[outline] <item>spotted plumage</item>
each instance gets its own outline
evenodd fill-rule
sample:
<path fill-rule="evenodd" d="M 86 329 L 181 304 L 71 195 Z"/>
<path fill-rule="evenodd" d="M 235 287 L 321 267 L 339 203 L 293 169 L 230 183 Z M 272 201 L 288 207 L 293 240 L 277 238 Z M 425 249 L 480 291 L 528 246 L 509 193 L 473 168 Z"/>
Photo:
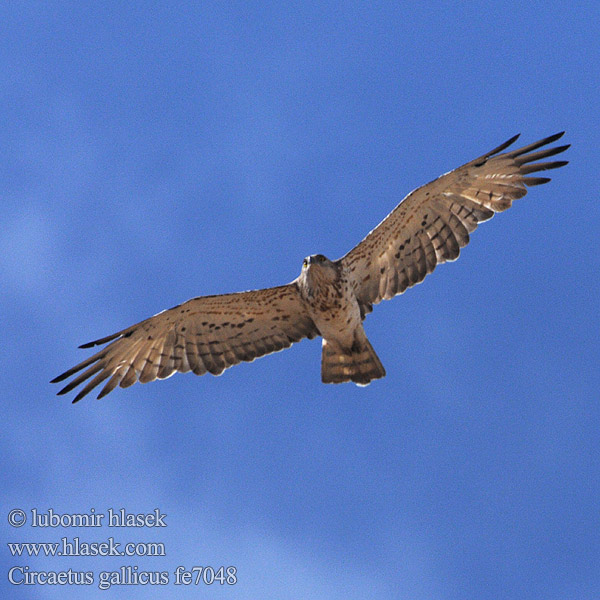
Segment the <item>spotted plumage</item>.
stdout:
<path fill-rule="evenodd" d="M 195 298 L 109 336 L 81 346 L 85 348 L 107 344 L 103 349 L 53 380 L 59 382 L 76 375 L 58 394 L 64 394 L 85 383 L 75 398 L 74 403 L 108 379 L 98 397 L 103 397 L 115 388 L 167 378 L 177 371 L 219 375 L 230 366 L 281 350 L 304 338 L 323 337 L 321 380 L 326 383 L 354 382 L 362 386 L 385 375 L 385 370 L 367 338 L 362 323 L 374 304 L 402 293 L 408 288 L 420 282 L 441 263 L 455 260 L 479 223 L 510 207 L 513 201 L 527 194 L 526 187 L 547 183 L 549 178 L 528 176 L 533 173 L 565 166 L 566 161 L 537 162 L 565 151 L 569 145 L 544 148 L 564 135 L 559 133 L 519 149 L 501 154 L 518 136 L 480 157 L 412 192 L 361 242 L 342 258 L 332 261 L 319 254 L 305 258 L 300 276 L 289 284 L 273 288 L 230 294 Z"/>

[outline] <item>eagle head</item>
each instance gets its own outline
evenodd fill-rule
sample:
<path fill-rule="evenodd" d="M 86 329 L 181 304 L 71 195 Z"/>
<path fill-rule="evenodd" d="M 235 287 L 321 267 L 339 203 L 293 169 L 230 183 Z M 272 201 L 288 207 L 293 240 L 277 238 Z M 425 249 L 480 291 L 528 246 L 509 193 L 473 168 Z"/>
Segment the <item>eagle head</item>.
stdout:
<path fill-rule="evenodd" d="M 322 254 L 317 254 L 306 257 L 303 261 L 302 270 L 299 279 L 305 291 L 311 296 L 319 293 L 319 289 L 329 287 L 339 280 L 341 274 L 339 265 L 330 260 Z"/>

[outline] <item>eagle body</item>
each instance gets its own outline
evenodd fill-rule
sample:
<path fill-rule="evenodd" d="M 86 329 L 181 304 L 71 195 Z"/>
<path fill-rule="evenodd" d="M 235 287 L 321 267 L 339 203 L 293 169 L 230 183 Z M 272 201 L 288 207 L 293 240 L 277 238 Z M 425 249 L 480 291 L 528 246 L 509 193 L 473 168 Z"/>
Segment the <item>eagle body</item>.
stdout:
<path fill-rule="evenodd" d="M 302 271 L 298 279 L 298 286 L 307 311 L 323 339 L 322 348 L 321 379 L 325 383 L 337 383 L 352 381 L 360 385 L 366 385 L 373 379 L 385 376 L 385 370 L 367 338 L 362 325 L 363 319 L 352 280 L 343 264 L 339 262 L 333 262 L 321 254 L 317 254 L 304 259 Z"/>

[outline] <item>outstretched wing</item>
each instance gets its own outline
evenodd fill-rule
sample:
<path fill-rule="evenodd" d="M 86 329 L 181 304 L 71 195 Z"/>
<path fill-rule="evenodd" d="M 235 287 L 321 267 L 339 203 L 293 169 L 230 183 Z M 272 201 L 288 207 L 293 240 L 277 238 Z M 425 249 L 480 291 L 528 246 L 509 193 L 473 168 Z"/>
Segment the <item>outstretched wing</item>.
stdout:
<path fill-rule="evenodd" d="M 527 176 L 532 173 L 564 166 L 568 161 L 534 162 L 564 152 L 570 145 L 537 150 L 561 138 L 562 132 L 516 150 L 499 154 L 516 140 L 516 136 L 484 155 L 411 192 L 365 239 L 339 260 L 353 281 L 363 314 L 370 311 L 373 304 L 393 297 L 420 282 L 439 264 L 457 259 L 461 248 L 469 242 L 469 235 L 479 223 L 488 220 L 497 212 L 507 210 L 513 201 L 527 194 L 526 187 L 546 183 L 550 178 Z"/>
<path fill-rule="evenodd" d="M 110 343 L 97 353 L 54 379 L 52 383 L 60 382 L 77 373 L 83 371 L 58 393 L 63 395 L 94 376 L 72 401 L 76 402 L 105 380 L 110 378 L 97 397 L 102 398 L 118 385 L 124 388 L 138 381 L 143 383 L 166 378 L 177 372 L 193 371 L 197 376 L 209 372 L 217 376 L 227 368 L 242 361 L 251 361 L 260 356 L 281 350 L 302 339 L 315 337 L 319 332 L 306 312 L 295 282 L 283 286 L 239 293 L 195 298 L 107 337 L 82 345 L 83 348 Z"/>

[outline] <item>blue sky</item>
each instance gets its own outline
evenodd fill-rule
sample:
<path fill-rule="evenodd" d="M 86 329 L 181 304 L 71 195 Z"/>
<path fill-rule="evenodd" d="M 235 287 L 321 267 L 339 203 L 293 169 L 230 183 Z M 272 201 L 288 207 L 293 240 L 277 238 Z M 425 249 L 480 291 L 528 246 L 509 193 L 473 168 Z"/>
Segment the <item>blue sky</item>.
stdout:
<path fill-rule="evenodd" d="M 399 3 L 395 2 L 245 3 L 22 3 L 0 7 L 0 178 L 3 202 L 0 260 L 4 424 L 2 438 L 2 541 L 51 542 L 78 535 L 83 541 L 163 541 L 166 557 L 13 558 L 2 543 L 2 585 L 15 598 L 179 598 L 378 599 L 597 598 L 600 593 L 598 500 L 600 493 L 598 210 L 598 8 L 596 3 Z M 377 306 L 364 325 L 388 375 L 366 388 L 320 384 L 320 342 L 313 341 L 225 372 L 221 377 L 178 375 L 166 381 L 116 391 L 98 403 L 92 396 L 74 406 L 47 381 L 90 354 L 76 347 L 194 296 L 266 287 L 295 279 L 305 255 L 319 252 L 336 259 L 362 239 L 410 190 L 481 154 L 521 131 L 524 144 L 565 128 L 570 164 L 507 211 L 479 228 L 457 262 L 443 267 L 403 296 Z M 180 565 L 237 566 L 238 582 L 235 586 L 123 586 L 100 592 L 97 586 L 9 586 L 6 574 L 13 565 L 27 565 L 32 571 L 91 570 L 95 575 L 127 565 L 172 573 Z M 12 529 L 5 518 L 11 508 L 69 513 L 106 512 L 110 507 L 140 514 L 160 507 L 169 524 L 164 530 Z"/>

